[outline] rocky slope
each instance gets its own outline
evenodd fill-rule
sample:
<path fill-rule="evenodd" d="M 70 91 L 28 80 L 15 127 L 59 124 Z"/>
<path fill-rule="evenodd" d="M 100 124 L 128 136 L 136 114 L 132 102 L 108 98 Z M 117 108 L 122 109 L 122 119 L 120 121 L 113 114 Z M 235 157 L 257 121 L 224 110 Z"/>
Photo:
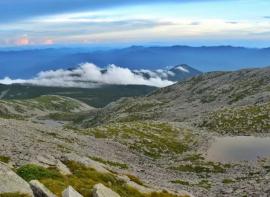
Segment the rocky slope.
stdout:
<path fill-rule="evenodd" d="M 94 125 L 107 122 L 148 119 L 154 120 L 177 121 L 194 121 L 206 115 L 210 112 L 220 109 L 223 107 L 233 107 L 251 105 L 256 105 L 260 103 L 264 103 L 270 100 L 270 67 L 260 69 L 247 69 L 234 72 L 218 72 L 206 73 L 168 87 L 162 88 L 152 93 L 145 97 L 122 99 L 109 105 L 93 116 L 91 114 L 88 121 L 84 120 L 84 125 Z"/>
<path fill-rule="evenodd" d="M 181 190 L 168 192 L 166 186 L 161 186 L 140 181 L 136 176 L 132 175 L 140 165 L 138 164 L 146 157 L 135 152 L 130 152 L 125 145 L 113 140 L 102 139 L 83 133 L 87 131 L 72 130 L 64 127 L 64 123 L 48 119 L 50 113 L 54 114 L 57 113 L 83 113 L 85 110 L 90 111 L 94 109 L 76 100 L 64 97 L 54 96 L 43 96 L 35 99 L 21 100 L 1 101 L 1 108 L 0 123 L 1 127 L 0 136 L 0 160 L 7 163 L 7 168 L 13 168 L 20 177 L 13 173 L 15 177 L 14 180 L 7 179 L 4 175 L 0 173 L 0 196 L 32 196 L 32 189 L 35 196 L 44 196 L 44 193 L 52 193 L 57 196 L 62 196 L 62 194 L 70 191 L 63 192 L 69 186 L 74 187 L 78 192 L 84 196 L 102 196 L 103 190 L 105 190 L 105 196 L 111 196 L 109 192 L 125 197 L 131 196 L 140 197 L 167 197 L 190 196 L 188 193 Z M 22 187 L 15 182 L 22 182 Z M 21 176 L 26 182 L 21 181 Z"/>
<path fill-rule="evenodd" d="M 73 99 L 56 96 L 45 96 L 28 100 L 2 100 L 0 114 L 0 160 L 7 163 L 14 168 L 18 175 L 31 185 L 31 181 L 37 180 L 57 196 L 61 196 L 63 191 L 67 188 L 67 193 L 73 191 L 69 186 L 73 187 L 80 195 L 89 196 L 99 193 L 97 190 L 104 187 L 96 184 L 102 184 L 109 189 L 123 197 L 133 196 L 137 197 L 165 197 L 189 195 L 200 196 L 266 196 L 270 194 L 269 184 L 270 180 L 270 157 L 260 158 L 252 162 L 221 162 L 209 160 L 207 150 L 216 137 L 231 135 L 256 135 L 269 136 L 270 68 L 244 70 L 233 72 L 220 72 L 208 73 L 192 78 L 169 87 L 160 89 L 144 97 L 130 98 L 123 98 L 101 109 L 95 109 Z"/>

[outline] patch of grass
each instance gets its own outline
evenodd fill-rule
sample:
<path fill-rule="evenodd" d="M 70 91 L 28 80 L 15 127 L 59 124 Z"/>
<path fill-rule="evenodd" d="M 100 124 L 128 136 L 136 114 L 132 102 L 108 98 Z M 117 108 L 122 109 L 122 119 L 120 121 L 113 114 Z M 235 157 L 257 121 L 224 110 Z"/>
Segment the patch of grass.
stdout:
<path fill-rule="evenodd" d="M 184 157 L 183 161 L 189 161 L 193 162 L 194 161 L 202 160 L 205 158 L 200 155 L 202 154 L 192 154 L 190 155 L 189 155 L 185 157 Z"/>
<path fill-rule="evenodd" d="M 226 166 L 219 163 L 209 162 L 201 161 L 197 161 L 199 162 L 194 162 L 191 164 L 183 164 L 170 168 L 172 169 L 183 172 L 203 173 L 224 173 L 226 170 Z"/>
<path fill-rule="evenodd" d="M 171 181 L 172 183 L 179 184 L 187 186 L 191 185 L 188 181 L 180 180 L 179 179 L 177 180 Z"/>
<path fill-rule="evenodd" d="M 126 176 L 128 176 L 130 180 L 140 185 L 145 185 L 143 183 L 139 178 L 135 176 L 130 174 L 126 174 Z"/>
<path fill-rule="evenodd" d="M 191 187 L 196 186 L 201 187 L 208 190 L 211 188 L 211 183 L 206 179 L 201 180 L 199 183 L 196 184 L 193 184 L 187 181 L 182 180 L 178 180 L 170 181 L 173 183 L 182 185 L 186 186 L 190 186 Z"/>
<path fill-rule="evenodd" d="M 163 156 L 169 156 L 177 154 L 181 154 L 189 149 L 189 146 L 193 145 L 197 142 L 194 137 L 189 130 L 185 129 L 177 129 L 166 123 L 150 121 L 137 121 L 139 122 L 119 123 L 113 123 L 103 126 L 87 129 L 80 131 L 84 134 L 93 136 L 97 138 L 104 138 L 113 139 L 127 146 L 131 149 L 135 151 L 143 153 L 145 155 L 154 159 L 157 159 Z"/>
<path fill-rule="evenodd" d="M 235 180 L 228 178 L 224 179 L 223 179 L 222 183 L 226 184 L 230 184 L 235 182 Z"/>
<path fill-rule="evenodd" d="M 196 183 L 196 186 L 201 187 L 208 190 L 211 189 L 211 185 L 212 186 L 210 182 L 208 180 L 204 179 L 205 180 L 201 180 L 197 185 Z"/>
<path fill-rule="evenodd" d="M 0 197 L 31 197 L 27 194 L 15 193 L 2 193 L 1 192 Z"/>
<path fill-rule="evenodd" d="M 38 166 L 34 164 L 28 164 L 21 167 L 17 170 L 17 174 L 23 178 L 25 180 L 29 182 L 29 181 L 34 180 L 38 180 L 48 178 L 53 178 L 51 179 L 57 178 L 61 178 L 62 176 L 57 170 L 52 168 L 50 169 L 45 168 L 40 166 Z"/>
<path fill-rule="evenodd" d="M 31 100 L 37 102 L 37 106 L 38 106 L 43 109 L 47 109 L 66 112 L 71 112 L 71 111 L 80 107 L 79 103 L 74 100 L 71 99 L 66 97 L 55 96 L 49 95 L 48 96 L 44 95 L 46 96 L 41 96 Z"/>
<path fill-rule="evenodd" d="M 179 195 L 175 195 L 171 194 L 166 191 L 162 191 L 162 192 L 157 193 L 159 192 L 153 192 L 153 193 L 148 195 L 144 195 L 144 197 L 181 197 Z M 184 197 L 190 197 L 187 195 L 183 195 L 185 196 L 181 196 Z"/>
<path fill-rule="evenodd" d="M 0 156 L 0 161 L 4 163 L 8 163 L 10 161 L 10 157 L 2 156 Z"/>
<path fill-rule="evenodd" d="M 28 165 L 22 167 L 17 171 L 19 175 L 23 177 L 27 181 L 34 179 L 38 179 L 42 183 L 51 191 L 55 194 L 60 197 L 62 192 L 67 186 L 71 185 L 77 191 L 84 196 L 92 197 L 92 191 L 94 184 L 101 183 L 110 188 L 114 191 L 118 193 L 122 197 L 177 197 L 177 196 L 166 192 L 147 194 L 143 194 L 138 191 L 137 190 L 126 185 L 124 181 L 118 178 L 114 174 L 110 173 L 101 173 L 91 168 L 89 168 L 82 164 L 72 161 L 67 161 L 65 163 L 72 173 L 72 175 L 64 176 L 54 169 L 50 168 L 46 169 L 38 166 Z"/>
<path fill-rule="evenodd" d="M 101 158 L 97 157 L 90 157 L 90 159 L 97 161 L 106 165 L 108 165 L 122 169 L 128 169 L 128 165 L 126 164 L 113 161 L 105 160 Z"/>

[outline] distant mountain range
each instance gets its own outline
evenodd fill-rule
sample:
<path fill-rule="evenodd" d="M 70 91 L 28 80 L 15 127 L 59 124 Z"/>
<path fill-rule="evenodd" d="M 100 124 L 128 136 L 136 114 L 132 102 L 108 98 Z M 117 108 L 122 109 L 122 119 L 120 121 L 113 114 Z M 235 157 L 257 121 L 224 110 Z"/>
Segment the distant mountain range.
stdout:
<path fill-rule="evenodd" d="M 62 48 L 56 49 L 57 48 L 5 51 L 0 51 L 0 78 L 7 76 L 14 78 L 28 78 L 43 70 L 53 70 L 61 68 L 65 69 L 77 66 L 79 64 L 86 62 L 91 62 L 101 67 L 105 67 L 109 64 L 114 64 L 132 69 L 147 69 L 151 70 L 162 69 L 176 65 L 182 64 L 186 64 L 202 71 L 227 70 L 235 70 L 240 68 L 253 67 L 261 67 L 270 65 L 270 48 L 256 49 L 240 47 L 225 46 L 209 47 L 196 47 L 182 46 L 160 47 L 151 47 L 133 46 L 128 48 L 93 51 L 89 49 Z"/>

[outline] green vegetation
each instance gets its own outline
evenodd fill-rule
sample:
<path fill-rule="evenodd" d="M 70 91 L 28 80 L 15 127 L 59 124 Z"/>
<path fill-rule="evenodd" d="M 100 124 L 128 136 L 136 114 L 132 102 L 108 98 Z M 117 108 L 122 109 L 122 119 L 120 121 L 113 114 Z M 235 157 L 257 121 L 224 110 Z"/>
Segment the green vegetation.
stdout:
<path fill-rule="evenodd" d="M 127 98 L 127 102 L 123 102 L 119 109 L 118 110 L 123 112 L 126 113 L 130 113 L 146 111 L 154 107 L 160 106 L 164 104 L 163 103 L 155 100 L 141 100 L 140 102 L 136 102 L 136 99 L 135 99 L 131 102 Z"/>
<path fill-rule="evenodd" d="M 65 97 L 55 96 L 50 95 L 46 96 L 41 96 L 33 99 L 25 100 L 24 102 L 27 106 L 43 110 L 48 110 L 66 112 L 70 112 L 74 110 L 79 108 L 80 106 L 79 102 L 78 102 L 75 100 Z"/>
<path fill-rule="evenodd" d="M 204 160 L 204 157 L 200 154 L 190 154 L 192 155 L 188 155 L 185 157 L 184 158 L 182 161 L 191 161 L 192 162 L 200 160 Z"/>
<path fill-rule="evenodd" d="M 24 118 L 24 117 L 16 113 L 12 112 L 11 111 L 7 106 L 11 106 L 9 105 L 11 104 L 5 101 L 1 101 L 0 99 L 0 118 L 9 119 L 23 120 Z M 16 104 L 14 107 L 15 111 L 18 107 L 19 108 Z"/>
<path fill-rule="evenodd" d="M 35 180 L 35 179 L 39 180 L 42 179 L 46 179 L 50 178 L 52 179 L 56 179 L 61 177 L 61 175 L 57 170 L 52 168 L 48 169 L 43 167 L 32 164 L 28 164 L 21 167 L 17 170 L 17 174 L 27 181 Z"/>
<path fill-rule="evenodd" d="M 10 85 L 0 85 L 0 92 L 7 90 L 9 90 L 3 99 L 19 99 L 17 100 L 26 99 L 31 99 L 45 95 L 56 95 L 69 97 L 74 98 L 92 106 L 97 107 L 103 107 L 112 102 L 117 100 L 122 97 L 129 97 L 145 95 L 150 92 L 156 89 L 155 87 L 152 87 L 140 85 L 108 85 L 100 87 L 88 89 L 84 88 L 73 88 L 51 87 L 36 86 L 22 85 L 16 85 L 18 84 Z"/>
<path fill-rule="evenodd" d="M 235 182 L 235 180 L 234 179 L 226 178 L 227 179 L 223 179 L 222 183 L 226 184 L 230 184 Z"/>
<path fill-rule="evenodd" d="M 210 161 L 206 161 L 200 160 L 198 161 L 193 161 L 192 164 L 183 164 L 176 166 L 171 167 L 171 169 L 172 169 L 183 172 L 201 173 L 225 173 L 227 167 L 228 168 L 231 166 L 224 164 L 226 165 L 224 165 L 220 163 L 215 163 Z"/>
<path fill-rule="evenodd" d="M 124 181 L 118 178 L 112 173 L 100 173 L 93 169 L 73 161 L 69 161 L 65 163 L 72 173 L 72 175 L 66 176 L 62 175 L 54 169 L 50 168 L 47 169 L 39 166 L 31 165 L 27 165 L 22 167 L 18 170 L 18 174 L 28 181 L 35 179 L 37 179 L 47 187 L 47 188 L 58 196 L 61 196 L 61 192 L 68 186 L 70 185 L 76 189 L 80 193 L 84 196 L 92 197 L 92 191 L 94 184 L 101 183 L 110 188 L 114 191 L 118 193 L 122 197 L 177 197 L 176 195 L 170 194 L 166 192 L 147 194 L 143 194 L 138 191 L 137 190 L 126 185 Z"/>
<path fill-rule="evenodd" d="M 228 108 L 220 110 L 210 113 L 208 117 L 204 118 L 203 122 L 199 126 L 208 128 L 213 131 L 219 132 L 223 134 L 229 133 L 232 134 L 243 134 L 247 135 L 253 133 L 251 132 L 256 132 L 260 133 L 269 132 L 270 128 L 270 103 L 265 103 L 265 104 L 245 106 L 243 107 Z"/>
<path fill-rule="evenodd" d="M 130 180 L 140 185 L 145 185 L 143 183 L 139 178 L 135 176 L 130 174 L 126 174 L 126 176 L 128 176 Z"/>
<path fill-rule="evenodd" d="M 2 156 L 0 156 L 0 161 L 4 163 L 8 163 L 10 161 L 10 157 Z"/>
<path fill-rule="evenodd" d="M 195 185 L 201 187 L 208 190 L 211 188 L 211 184 L 208 180 L 204 179 L 206 180 L 202 180 L 197 184 Z"/>
<path fill-rule="evenodd" d="M 86 119 L 82 120 L 80 125 L 81 125 L 85 128 L 87 128 L 102 125 L 102 124 L 115 123 L 124 122 L 122 123 L 131 122 L 136 122 L 150 120 L 154 120 L 158 118 L 161 114 L 156 112 L 166 103 L 164 103 L 153 99 L 135 98 L 123 98 L 110 105 L 109 105 L 105 108 L 104 109 L 99 111 Z"/>
<path fill-rule="evenodd" d="M 97 161 L 106 165 L 108 165 L 122 169 L 128 169 L 128 165 L 126 164 L 120 163 L 118 162 L 105 160 L 101 158 L 97 157 L 90 157 L 91 159 Z"/>
<path fill-rule="evenodd" d="M 135 151 L 141 152 L 146 155 L 154 159 L 160 158 L 162 156 L 169 156 L 177 154 L 181 154 L 189 149 L 189 146 L 196 144 L 195 138 L 194 138 L 189 130 L 185 129 L 180 130 L 173 127 L 166 123 L 147 121 L 143 122 L 116 123 L 109 124 L 105 126 L 86 129 L 82 131 L 79 131 L 87 135 L 91 135 L 97 138 L 104 138 L 113 139 L 127 146 L 131 149 Z"/>
<path fill-rule="evenodd" d="M 178 184 L 186 186 L 190 186 L 191 187 L 196 186 L 201 187 L 208 190 L 211 188 L 211 183 L 206 179 L 201 180 L 199 183 L 194 184 L 184 180 L 178 180 L 180 179 L 172 181 L 171 182 L 171 183 Z"/>
<path fill-rule="evenodd" d="M 184 185 L 188 186 L 191 185 L 188 181 L 181 180 L 177 179 L 179 180 L 170 181 L 173 183 L 177 184 Z"/>
<path fill-rule="evenodd" d="M 30 196 L 26 194 L 16 193 L 2 193 L 1 192 L 0 197 L 30 197 Z"/>
<path fill-rule="evenodd" d="M 57 119 L 60 115 L 60 118 L 65 117 L 66 119 L 67 115 L 65 114 L 69 114 L 69 116 L 75 119 L 77 118 L 77 114 L 70 113 L 81 108 L 82 104 L 78 101 L 70 98 L 57 96 L 41 96 L 33 99 L 17 100 L 0 100 L 0 118 L 10 119 L 23 120 L 24 120 L 33 115 L 35 109 L 36 110 L 40 110 L 45 111 L 50 110 L 48 111 L 58 112 L 57 114 L 51 115 L 53 119 Z M 68 119 L 71 120 L 71 118 Z"/>

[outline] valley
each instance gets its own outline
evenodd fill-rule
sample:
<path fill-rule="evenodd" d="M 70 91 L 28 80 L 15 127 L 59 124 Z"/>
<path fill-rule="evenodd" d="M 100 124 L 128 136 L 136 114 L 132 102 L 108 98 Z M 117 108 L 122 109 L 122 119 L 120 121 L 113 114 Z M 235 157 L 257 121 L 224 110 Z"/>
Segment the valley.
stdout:
<path fill-rule="evenodd" d="M 0 103 L 1 146 L 0 150 L 1 160 L 16 169 L 19 175 L 27 181 L 37 179 L 56 195 L 61 197 L 61 191 L 70 185 L 82 194 L 89 195 L 96 183 L 101 183 L 123 196 L 154 196 L 164 197 L 173 196 L 263 196 L 269 195 L 270 165 L 270 155 L 255 156 L 250 160 L 223 160 L 222 152 L 218 153 L 221 159 L 211 158 L 209 151 L 219 138 L 246 136 L 269 137 L 270 67 L 258 69 L 248 69 L 230 72 L 215 72 L 205 73 L 167 87 L 155 90 L 143 96 L 122 98 L 101 107 L 94 107 L 78 100 L 60 95 L 46 95 L 30 98 L 2 99 Z M 60 174 L 59 161 L 71 171 L 70 175 Z M 35 168 L 42 168 L 43 176 L 35 173 Z M 120 184 L 119 180 L 124 180 L 125 184 Z M 1 94 L 6 96 L 11 92 Z M 21 173 L 26 169 L 28 173 Z M 80 175 L 86 173 L 85 177 Z"/>

